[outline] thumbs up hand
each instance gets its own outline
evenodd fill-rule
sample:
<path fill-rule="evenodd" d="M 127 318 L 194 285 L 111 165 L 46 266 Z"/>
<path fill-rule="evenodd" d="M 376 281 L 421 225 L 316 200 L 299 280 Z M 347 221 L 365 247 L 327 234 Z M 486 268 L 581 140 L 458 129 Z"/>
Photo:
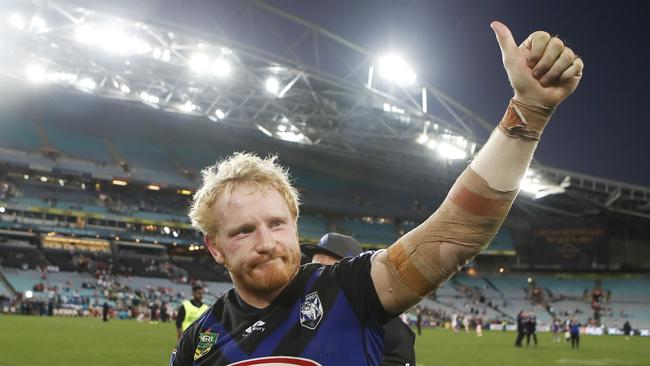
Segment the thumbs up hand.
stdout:
<path fill-rule="evenodd" d="M 491 23 L 491 27 L 494 31 L 501 50 L 503 63 L 515 93 L 514 99 L 529 105 L 546 108 L 554 108 L 572 93 L 580 82 L 584 65 L 583 61 L 557 37 L 551 37 L 547 32 L 539 31 L 532 33 L 521 45 L 517 46 L 509 29 L 502 23 L 496 21 Z"/>

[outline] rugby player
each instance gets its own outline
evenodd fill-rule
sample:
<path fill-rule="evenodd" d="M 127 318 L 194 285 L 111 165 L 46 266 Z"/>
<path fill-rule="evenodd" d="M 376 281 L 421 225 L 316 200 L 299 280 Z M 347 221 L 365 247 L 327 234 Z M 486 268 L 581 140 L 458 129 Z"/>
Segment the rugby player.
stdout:
<path fill-rule="evenodd" d="M 184 332 L 172 355 L 171 365 L 380 365 L 383 352 L 382 325 L 400 313 L 416 304 L 452 276 L 460 267 L 487 246 L 505 219 L 543 131 L 555 108 L 575 90 L 582 76 L 583 62 L 558 38 L 541 31 L 534 32 L 517 46 L 508 28 L 498 21 L 491 23 L 501 50 L 503 63 L 514 92 L 503 118 L 481 150 L 454 184 L 445 200 L 431 217 L 386 249 L 343 260 L 331 266 L 301 265 L 297 226 L 299 208 L 297 191 L 289 184 L 287 173 L 273 158 L 261 159 L 251 154 L 237 154 L 203 171 L 203 184 L 195 195 L 190 215 L 193 225 L 203 232 L 207 247 L 217 262 L 226 265 L 235 287 L 220 298 Z"/>

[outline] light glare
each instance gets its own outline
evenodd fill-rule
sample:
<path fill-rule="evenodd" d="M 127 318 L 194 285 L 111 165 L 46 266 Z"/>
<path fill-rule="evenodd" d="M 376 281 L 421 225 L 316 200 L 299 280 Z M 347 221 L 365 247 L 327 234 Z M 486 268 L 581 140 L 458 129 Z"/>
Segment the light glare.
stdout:
<path fill-rule="evenodd" d="M 392 54 L 379 57 L 378 64 L 379 74 L 386 79 L 399 83 L 413 84 L 416 79 L 416 74 L 406 62 L 399 56 Z"/>
<path fill-rule="evenodd" d="M 278 79 L 271 77 L 266 80 L 265 85 L 266 90 L 271 93 L 275 95 L 277 95 L 277 94 L 279 90 L 279 83 Z"/>

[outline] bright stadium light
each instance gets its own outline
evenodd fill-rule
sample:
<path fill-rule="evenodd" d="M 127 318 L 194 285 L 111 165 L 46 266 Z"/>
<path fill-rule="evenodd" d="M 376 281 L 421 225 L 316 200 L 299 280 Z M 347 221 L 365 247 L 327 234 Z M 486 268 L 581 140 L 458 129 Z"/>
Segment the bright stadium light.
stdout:
<path fill-rule="evenodd" d="M 25 20 L 20 14 L 14 13 L 10 15 L 9 19 L 9 23 L 14 27 L 18 29 L 23 30 L 25 29 Z"/>
<path fill-rule="evenodd" d="M 217 119 L 221 120 L 222 119 L 225 117 L 225 113 L 220 109 L 216 109 L 214 113 Z"/>
<path fill-rule="evenodd" d="M 193 72 L 202 74 L 208 71 L 210 67 L 210 60 L 207 55 L 203 54 L 194 54 L 190 59 L 189 66 Z"/>
<path fill-rule="evenodd" d="M 75 83 L 77 80 L 77 75 L 72 73 L 64 72 L 52 72 L 54 73 L 49 73 L 47 76 L 47 80 L 52 82 L 56 82 Z"/>
<path fill-rule="evenodd" d="M 30 31 L 34 32 L 39 33 L 47 31 L 47 25 L 46 23 L 41 17 L 37 16 L 33 16 L 30 22 Z"/>
<path fill-rule="evenodd" d="M 163 229 L 163 230 L 165 234 L 169 234 L 171 232 L 169 227 L 165 226 Z"/>
<path fill-rule="evenodd" d="M 430 149 L 435 150 L 438 145 L 437 141 L 436 141 L 432 139 L 427 142 L 427 147 Z"/>
<path fill-rule="evenodd" d="M 280 87 L 278 79 L 273 77 L 269 77 L 266 81 L 265 83 L 265 87 L 267 91 L 274 95 L 277 95 Z"/>
<path fill-rule="evenodd" d="M 0 213 L 5 213 L 6 210 L 5 207 L 0 206 Z"/>
<path fill-rule="evenodd" d="M 212 73 L 216 76 L 221 77 L 225 77 L 231 74 L 231 66 L 229 62 L 223 58 L 216 58 L 212 65 Z"/>
<path fill-rule="evenodd" d="M 463 150 L 457 147 L 445 142 L 438 144 L 437 149 L 438 154 L 442 157 L 451 160 L 458 160 L 467 158 L 467 153 Z"/>
<path fill-rule="evenodd" d="M 305 138 L 304 134 L 291 131 L 278 131 L 276 134 L 280 139 L 291 142 L 302 142 Z"/>
<path fill-rule="evenodd" d="M 159 97 L 155 96 L 143 91 L 139 95 L 142 100 L 148 103 L 157 104 L 159 103 L 160 99 Z"/>
<path fill-rule="evenodd" d="M 427 135 L 423 133 L 419 135 L 417 139 L 416 138 L 417 143 L 421 144 L 425 144 L 429 139 Z"/>
<path fill-rule="evenodd" d="M 399 55 L 389 54 L 379 58 L 377 62 L 379 75 L 389 80 L 399 83 L 413 84 L 416 79 L 416 74 L 411 68 Z"/>
<path fill-rule="evenodd" d="M 36 83 L 42 82 L 45 80 L 46 76 L 46 72 L 44 67 L 40 65 L 36 64 L 31 64 L 26 67 L 25 74 L 26 78 L 31 82 Z"/>
<path fill-rule="evenodd" d="M 83 24 L 75 29 L 75 39 L 79 42 L 85 44 L 90 44 L 96 42 L 98 34 L 97 30 L 93 25 L 89 24 Z"/>
<path fill-rule="evenodd" d="M 28 300 L 29 299 L 33 297 L 33 292 L 31 290 L 27 290 L 26 292 L 25 290 L 25 296 Z"/>
<path fill-rule="evenodd" d="M 165 49 L 162 53 L 161 60 L 165 62 L 169 62 L 171 57 L 171 51 L 169 49 Z"/>
<path fill-rule="evenodd" d="M 142 54 L 150 52 L 152 48 L 147 42 L 137 37 L 128 35 L 122 29 L 98 27 L 92 24 L 84 24 L 76 28 L 75 33 L 75 39 L 80 43 L 89 45 L 94 47 L 98 47 L 108 52 L 124 55 L 129 54 Z"/>
<path fill-rule="evenodd" d="M 179 106 L 179 109 L 184 112 L 189 113 L 196 111 L 198 107 L 193 103 L 190 101 L 186 101 L 185 103 Z"/>
<path fill-rule="evenodd" d="M 77 84 L 80 89 L 90 91 L 94 90 L 96 87 L 96 83 L 93 79 L 89 78 L 82 78 L 84 79 L 79 80 L 78 84 Z"/>
<path fill-rule="evenodd" d="M 123 83 L 123 84 L 120 85 L 120 89 L 123 93 L 128 94 L 129 94 L 131 90 L 129 86 Z"/>
<path fill-rule="evenodd" d="M 532 195 L 533 199 L 539 199 L 549 195 L 564 193 L 565 189 L 561 186 L 544 179 L 544 177 L 532 168 L 528 168 L 520 183 L 520 189 L 524 194 Z"/>

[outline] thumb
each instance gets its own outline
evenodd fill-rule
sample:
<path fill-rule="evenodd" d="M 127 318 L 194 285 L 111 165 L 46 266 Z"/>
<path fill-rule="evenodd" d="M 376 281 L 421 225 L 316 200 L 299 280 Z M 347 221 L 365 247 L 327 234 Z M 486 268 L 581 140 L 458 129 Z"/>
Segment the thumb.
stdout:
<path fill-rule="evenodd" d="M 504 63 L 508 61 L 516 55 L 518 48 L 516 44 L 510 31 L 507 26 L 497 21 L 493 21 L 490 25 L 493 30 L 494 31 L 501 50 L 502 56 Z"/>

